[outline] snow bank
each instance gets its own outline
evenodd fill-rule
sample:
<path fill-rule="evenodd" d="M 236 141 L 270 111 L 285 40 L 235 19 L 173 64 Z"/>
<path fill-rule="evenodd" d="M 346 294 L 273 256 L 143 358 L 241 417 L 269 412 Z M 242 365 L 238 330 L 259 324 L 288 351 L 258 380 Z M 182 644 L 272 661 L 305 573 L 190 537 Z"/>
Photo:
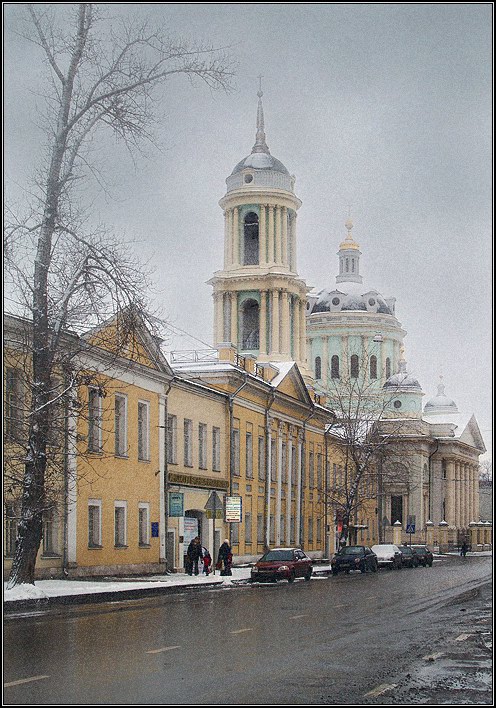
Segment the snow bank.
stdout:
<path fill-rule="evenodd" d="M 47 594 L 39 587 L 31 584 L 20 584 L 11 589 L 4 590 L 4 601 L 18 601 L 22 600 L 45 599 L 47 598 Z"/>

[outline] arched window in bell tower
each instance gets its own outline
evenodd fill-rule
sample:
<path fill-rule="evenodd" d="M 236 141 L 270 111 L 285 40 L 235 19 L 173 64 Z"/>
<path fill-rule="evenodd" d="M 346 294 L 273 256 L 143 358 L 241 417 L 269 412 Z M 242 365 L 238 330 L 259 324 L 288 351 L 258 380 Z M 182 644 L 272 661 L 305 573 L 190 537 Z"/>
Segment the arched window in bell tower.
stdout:
<path fill-rule="evenodd" d="M 318 355 L 315 359 L 315 377 L 318 381 L 322 378 L 321 369 L 321 359 Z"/>
<path fill-rule="evenodd" d="M 244 229 L 243 252 L 243 264 L 248 265 L 259 264 L 259 220 L 257 214 L 253 212 L 248 212 L 244 218 Z"/>
<path fill-rule="evenodd" d="M 246 299 L 241 306 L 241 348 L 244 350 L 259 350 L 259 305 L 257 301 L 253 299 Z"/>
<path fill-rule="evenodd" d="M 350 373 L 352 378 L 358 378 L 359 374 L 359 360 L 358 355 L 353 355 L 351 356 L 350 367 Z"/>

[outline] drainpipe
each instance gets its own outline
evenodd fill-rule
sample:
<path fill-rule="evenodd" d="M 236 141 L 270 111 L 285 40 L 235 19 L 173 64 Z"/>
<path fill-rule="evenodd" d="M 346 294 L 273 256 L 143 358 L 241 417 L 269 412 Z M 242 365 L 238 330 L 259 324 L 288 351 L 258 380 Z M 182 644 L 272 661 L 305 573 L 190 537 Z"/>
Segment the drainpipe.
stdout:
<path fill-rule="evenodd" d="M 329 558 L 330 550 L 328 543 L 328 535 L 327 531 L 328 523 L 328 514 L 329 478 L 328 448 L 328 435 L 333 427 L 334 423 L 330 423 L 328 427 L 324 429 L 325 455 L 325 470 L 324 493 L 324 510 L 325 532 L 325 543 L 324 552 L 325 558 Z"/>
<path fill-rule="evenodd" d="M 263 531 L 264 535 L 264 544 L 265 552 L 270 551 L 269 540 L 270 499 L 271 474 L 269 474 L 269 461 L 271 453 L 270 446 L 270 421 L 269 412 L 275 400 L 275 392 L 272 388 L 268 398 L 268 404 L 265 409 L 265 492 L 266 502 L 264 506 L 265 511 L 264 516 L 264 527 Z"/>
<path fill-rule="evenodd" d="M 304 515 L 303 511 L 304 505 L 303 503 L 304 499 L 303 475 L 300 474 L 300 522 L 299 545 L 303 549 L 304 531 Z M 311 417 L 314 415 L 315 409 L 315 405 L 311 402 L 311 409 L 302 426 L 303 433 L 302 448 L 302 456 L 305 472 L 306 470 L 306 426 Z"/>
<path fill-rule="evenodd" d="M 164 535 L 165 533 L 164 547 L 165 574 L 170 574 L 168 554 L 168 473 L 168 437 L 167 433 L 168 423 L 168 409 L 167 405 L 168 399 L 168 395 L 172 387 L 174 376 L 170 380 L 167 388 L 164 394 L 164 478 Z"/>
<path fill-rule="evenodd" d="M 233 393 L 228 395 L 229 421 L 229 439 L 230 443 L 229 448 L 229 468 L 230 472 L 229 487 L 229 495 L 232 496 L 232 490 L 234 471 L 234 440 L 233 417 L 233 413 L 234 399 L 247 384 L 248 380 L 248 373 L 245 372 L 244 381 Z M 229 543 L 231 543 L 231 539 L 230 528 L 229 531 Z"/>
<path fill-rule="evenodd" d="M 429 492 L 428 503 L 429 519 L 427 519 L 432 521 L 433 508 L 432 510 L 432 502 L 433 492 L 432 488 L 433 482 L 432 465 L 431 461 L 432 457 L 436 454 L 439 448 L 439 440 L 436 440 L 436 450 L 430 455 L 428 459 L 429 481 L 428 492 Z"/>

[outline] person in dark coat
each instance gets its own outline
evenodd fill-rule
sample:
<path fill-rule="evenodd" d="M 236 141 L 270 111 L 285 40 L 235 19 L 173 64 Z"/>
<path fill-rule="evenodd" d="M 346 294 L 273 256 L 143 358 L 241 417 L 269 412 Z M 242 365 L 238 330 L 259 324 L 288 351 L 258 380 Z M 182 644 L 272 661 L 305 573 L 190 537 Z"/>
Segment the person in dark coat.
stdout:
<path fill-rule="evenodd" d="M 231 567 L 232 563 L 232 551 L 227 538 L 220 547 L 219 550 L 217 563 L 221 565 L 221 575 L 232 575 Z"/>
<path fill-rule="evenodd" d="M 202 548 L 201 543 L 199 537 L 195 537 L 190 543 L 187 550 L 188 567 L 187 571 L 189 575 L 193 575 L 193 570 L 195 575 L 199 575 L 198 562 L 201 557 L 202 559 Z"/>
<path fill-rule="evenodd" d="M 468 545 L 465 540 L 464 540 L 461 546 L 460 552 L 460 556 L 465 557 L 468 550 Z"/>

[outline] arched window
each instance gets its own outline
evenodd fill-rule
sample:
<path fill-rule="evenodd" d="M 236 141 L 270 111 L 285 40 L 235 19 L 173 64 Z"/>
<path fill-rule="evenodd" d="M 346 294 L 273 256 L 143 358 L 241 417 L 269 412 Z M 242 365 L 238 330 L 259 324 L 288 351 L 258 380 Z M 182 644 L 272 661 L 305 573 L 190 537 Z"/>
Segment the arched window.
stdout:
<path fill-rule="evenodd" d="M 345 263 L 345 268 L 346 272 L 349 272 L 349 260 L 347 257 Z"/>
<path fill-rule="evenodd" d="M 387 359 L 386 357 L 385 368 L 386 379 L 389 379 L 391 375 L 391 361 L 389 357 Z"/>
<path fill-rule="evenodd" d="M 350 367 L 350 369 L 351 377 L 356 378 L 358 378 L 359 374 L 359 359 L 357 354 L 351 356 Z"/>
<path fill-rule="evenodd" d="M 244 350 L 258 350 L 259 346 L 259 306 L 257 301 L 252 299 L 246 299 L 241 306 L 241 348 Z"/>
<path fill-rule="evenodd" d="M 316 356 L 315 361 L 315 377 L 318 381 L 322 378 L 321 373 L 321 358 Z"/>
<path fill-rule="evenodd" d="M 373 354 L 370 359 L 370 378 L 373 379 L 377 379 L 377 357 Z"/>
<path fill-rule="evenodd" d="M 352 258 L 352 271 L 354 274 L 355 270 L 355 260 L 356 259 Z"/>
<path fill-rule="evenodd" d="M 334 354 L 331 358 L 331 378 L 336 379 L 340 377 L 339 368 L 339 356 L 335 355 Z"/>
<path fill-rule="evenodd" d="M 259 220 L 257 214 L 253 212 L 248 212 L 244 218 L 243 265 L 259 264 Z"/>

